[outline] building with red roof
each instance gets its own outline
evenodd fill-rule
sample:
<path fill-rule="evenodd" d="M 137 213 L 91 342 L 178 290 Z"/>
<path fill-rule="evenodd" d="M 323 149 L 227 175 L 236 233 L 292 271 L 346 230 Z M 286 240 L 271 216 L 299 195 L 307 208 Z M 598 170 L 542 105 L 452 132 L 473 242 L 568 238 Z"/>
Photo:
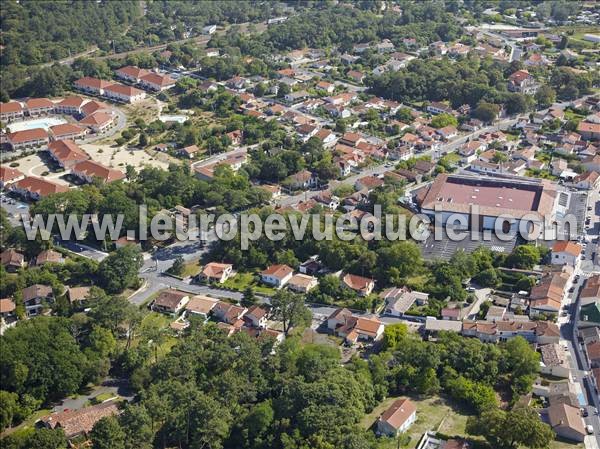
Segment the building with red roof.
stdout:
<path fill-rule="evenodd" d="M 130 66 L 121 67 L 115 71 L 117 77 L 124 80 L 134 83 L 139 83 L 141 78 L 151 72 L 147 71 L 149 70 L 144 69 L 134 66 L 128 65 Z"/>
<path fill-rule="evenodd" d="M 84 77 L 79 79 L 74 82 L 74 87 L 79 90 L 92 94 L 97 95 L 104 95 L 104 89 L 112 84 L 112 82 L 91 77 Z"/>
<path fill-rule="evenodd" d="M 113 125 L 114 121 L 114 116 L 110 113 L 99 110 L 99 111 L 93 113 L 80 120 L 79 124 L 90 128 L 92 132 L 96 133 L 100 133 L 105 131 Z"/>
<path fill-rule="evenodd" d="M 82 150 L 79 147 L 73 140 L 55 140 L 48 145 L 48 152 L 54 161 L 61 167 L 65 169 L 69 169 L 78 163 L 89 159 L 89 156 Z"/>
<path fill-rule="evenodd" d="M 81 139 L 86 136 L 87 130 L 85 127 L 80 126 L 76 124 L 68 123 L 63 124 L 55 125 L 49 128 L 50 133 L 53 140 L 60 140 L 73 139 L 71 140 Z"/>
<path fill-rule="evenodd" d="M 72 115 L 76 116 L 82 114 L 82 108 L 86 100 L 84 98 L 77 96 L 72 96 L 65 98 L 55 105 L 54 109 L 56 113 L 61 114 L 65 114 Z"/>
<path fill-rule="evenodd" d="M 23 116 L 23 107 L 19 102 L 13 101 L 12 102 L 0 103 L 0 121 L 5 122 L 9 122 L 17 119 L 21 119 Z"/>
<path fill-rule="evenodd" d="M 74 165 L 71 173 L 82 181 L 90 184 L 94 178 L 98 178 L 107 183 L 123 179 L 125 178 L 125 174 L 118 170 L 111 168 L 90 160 L 85 160 Z"/>
<path fill-rule="evenodd" d="M 7 137 L 8 142 L 13 150 L 36 147 L 45 144 L 49 143 L 49 134 L 44 128 L 35 128 L 34 129 L 18 131 L 8 134 Z"/>
<path fill-rule="evenodd" d="M 24 197 L 34 201 L 52 194 L 65 192 L 69 190 L 68 187 L 40 178 L 28 176 L 10 185 L 10 190 Z"/>
<path fill-rule="evenodd" d="M 18 170 L 4 165 L 0 166 L 0 187 L 4 187 L 4 185 L 15 182 L 24 178 L 24 174 Z"/>
<path fill-rule="evenodd" d="M 104 89 L 104 95 L 114 101 L 122 102 L 127 103 L 134 103 L 141 100 L 145 98 L 145 92 L 141 90 L 131 86 L 127 86 L 119 83 L 115 83 L 108 86 Z"/>
<path fill-rule="evenodd" d="M 46 98 L 32 98 L 26 101 L 25 109 L 28 115 L 33 117 L 48 114 L 54 111 L 55 106 L 53 102 Z"/>
<path fill-rule="evenodd" d="M 168 89 L 176 85 L 176 80 L 167 75 L 163 75 L 152 72 L 150 72 L 141 77 L 139 82 L 142 87 L 155 91 L 162 91 Z"/>

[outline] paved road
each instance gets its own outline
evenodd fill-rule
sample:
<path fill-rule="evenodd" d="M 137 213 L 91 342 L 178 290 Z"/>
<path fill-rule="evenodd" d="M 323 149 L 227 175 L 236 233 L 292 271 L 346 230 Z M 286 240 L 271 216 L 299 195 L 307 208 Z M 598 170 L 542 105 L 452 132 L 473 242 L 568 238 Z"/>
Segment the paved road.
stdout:
<path fill-rule="evenodd" d="M 588 205 L 592 206 L 593 225 L 586 233 L 587 247 L 584 253 L 586 257 L 574 273 L 581 276 L 575 287 L 575 293 L 566 295 L 565 308 L 570 312 L 567 317 L 559 317 L 558 321 L 561 329 L 562 344 L 566 345 L 570 354 L 572 381 L 576 383 L 586 401 L 589 416 L 583 420 L 594 428 L 594 435 L 586 437 L 585 445 L 587 449 L 596 449 L 600 447 L 600 418 L 594 414 L 595 409 L 600 410 L 600 399 L 594 390 L 588 376 L 590 368 L 577 335 L 577 328 L 581 306 L 580 299 L 580 290 L 589 274 L 600 272 L 600 266 L 594 264 L 590 259 L 596 245 L 588 242 L 598 236 L 598 229 L 600 225 L 600 192 L 591 192 L 588 196 Z"/>

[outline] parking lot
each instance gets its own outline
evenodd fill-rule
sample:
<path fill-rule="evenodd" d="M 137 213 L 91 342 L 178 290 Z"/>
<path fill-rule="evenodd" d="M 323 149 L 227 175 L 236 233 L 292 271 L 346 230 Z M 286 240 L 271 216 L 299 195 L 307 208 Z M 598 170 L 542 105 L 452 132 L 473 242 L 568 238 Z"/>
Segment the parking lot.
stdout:
<path fill-rule="evenodd" d="M 3 191 L 0 195 L 0 201 L 1 207 L 7 211 L 9 221 L 13 225 L 17 225 L 21 223 L 19 217 L 23 216 L 24 219 L 28 220 L 29 216 L 29 205 L 19 200 L 16 196 L 8 195 Z"/>

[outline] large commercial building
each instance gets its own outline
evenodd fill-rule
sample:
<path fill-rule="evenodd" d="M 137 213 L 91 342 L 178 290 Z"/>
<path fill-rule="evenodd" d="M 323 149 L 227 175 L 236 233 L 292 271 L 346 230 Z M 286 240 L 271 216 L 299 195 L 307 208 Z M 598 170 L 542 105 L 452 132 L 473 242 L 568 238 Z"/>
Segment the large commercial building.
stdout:
<path fill-rule="evenodd" d="M 515 220 L 511 227 L 508 221 L 501 226 L 505 233 L 510 229 L 515 230 L 525 215 L 536 213 L 543 218 L 555 220 L 557 196 L 556 184 L 546 181 L 539 181 L 520 178 L 510 178 L 440 174 L 430 186 L 419 193 L 417 200 L 421 208 L 421 212 L 433 218 L 438 211 L 441 215 L 441 223 L 445 224 L 452 214 L 458 214 L 465 217 L 470 228 L 474 227 L 471 221 L 473 208 L 477 205 L 479 218 L 474 221 L 479 230 L 494 229 L 498 217 L 509 216 Z"/>

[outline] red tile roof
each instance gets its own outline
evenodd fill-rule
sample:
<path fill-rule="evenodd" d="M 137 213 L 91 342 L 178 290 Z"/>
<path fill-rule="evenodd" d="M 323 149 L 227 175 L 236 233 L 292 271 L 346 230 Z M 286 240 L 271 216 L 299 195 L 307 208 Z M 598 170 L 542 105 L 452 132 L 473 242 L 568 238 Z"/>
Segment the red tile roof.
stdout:
<path fill-rule="evenodd" d="M 98 111 L 87 116 L 83 119 L 79 121 L 80 124 L 92 126 L 95 125 L 102 125 L 111 121 L 113 118 L 111 114 L 106 112 Z"/>
<path fill-rule="evenodd" d="M 26 106 L 28 109 L 41 108 L 51 108 L 55 107 L 53 102 L 46 98 L 31 98 L 26 102 Z"/>
<path fill-rule="evenodd" d="M 140 90 L 131 86 L 127 86 L 119 83 L 115 83 L 110 85 L 105 88 L 105 91 L 112 92 L 122 95 L 130 97 L 139 95 L 144 92 Z"/>
<path fill-rule="evenodd" d="M 67 123 L 66 124 L 62 124 L 51 126 L 49 129 L 53 135 L 57 137 L 59 136 L 82 133 L 85 129 L 75 124 Z"/>
<path fill-rule="evenodd" d="M 293 272 L 293 269 L 286 265 L 282 264 L 276 264 L 270 266 L 259 274 L 275 277 L 281 279 Z"/>
<path fill-rule="evenodd" d="M 150 72 L 140 78 L 145 82 L 154 84 L 160 86 L 166 86 L 171 85 L 175 83 L 174 79 L 167 75 L 162 75 L 152 72 Z"/>
<path fill-rule="evenodd" d="M 42 197 L 46 196 L 50 194 L 65 192 L 69 190 L 68 187 L 43 179 L 30 176 L 18 181 L 14 184 L 16 188 L 20 189 L 25 190 L 31 193 L 35 193 Z"/>
<path fill-rule="evenodd" d="M 553 246 L 552 251 L 556 253 L 557 252 L 566 252 L 573 256 L 579 256 L 581 253 L 582 247 L 578 244 L 574 242 L 561 240 L 556 242 Z"/>
<path fill-rule="evenodd" d="M 87 160 L 89 157 L 76 143 L 71 140 L 58 140 L 51 142 L 48 146 L 48 151 L 52 153 L 63 165 L 71 161 L 76 161 L 78 162 Z"/>
<path fill-rule="evenodd" d="M 126 75 L 130 77 L 139 78 L 140 78 L 149 73 L 149 71 L 138 67 L 136 66 L 130 66 L 132 65 L 128 66 L 122 67 L 116 70 L 117 73 Z"/>
<path fill-rule="evenodd" d="M 412 414 L 416 412 L 416 407 L 410 400 L 406 398 L 396 400 L 382 415 L 380 419 L 388 424 L 395 429 L 399 429 L 409 418 Z"/>
<path fill-rule="evenodd" d="M 97 78 L 89 77 L 84 77 L 75 81 L 76 85 L 97 89 L 103 89 L 112 84 L 110 81 L 102 80 Z"/>
<path fill-rule="evenodd" d="M 85 101 L 86 100 L 82 98 L 77 96 L 72 96 L 65 98 L 57 104 L 58 106 L 67 107 L 76 107 L 78 108 L 82 106 Z"/>
<path fill-rule="evenodd" d="M 9 167 L 5 166 L 0 166 L 0 180 L 4 183 L 8 183 L 18 178 L 23 176 L 23 172 L 22 174 L 19 170 Z"/>
<path fill-rule="evenodd" d="M 4 103 L 0 103 L 0 113 L 4 114 L 5 113 L 12 113 L 19 112 L 23 110 L 23 108 L 19 102 L 11 101 L 13 102 Z"/>
<path fill-rule="evenodd" d="M 49 138 L 47 131 L 42 128 L 34 128 L 34 129 L 18 131 L 8 134 L 8 138 L 11 143 L 21 143 L 40 140 Z"/>
<path fill-rule="evenodd" d="M 73 172 L 78 172 L 90 177 L 96 177 L 100 178 L 106 182 L 111 182 L 125 178 L 125 174 L 118 170 L 110 168 L 96 162 L 90 160 L 86 160 L 76 164 L 73 168 Z"/>

